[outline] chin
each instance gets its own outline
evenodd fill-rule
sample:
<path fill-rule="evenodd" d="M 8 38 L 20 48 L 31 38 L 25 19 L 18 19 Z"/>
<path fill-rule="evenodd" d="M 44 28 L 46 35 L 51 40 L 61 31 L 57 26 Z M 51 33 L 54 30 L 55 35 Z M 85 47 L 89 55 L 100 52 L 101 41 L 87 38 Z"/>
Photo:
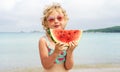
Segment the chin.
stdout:
<path fill-rule="evenodd" d="M 61 27 L 60 27 L 56 27 L 53 29 L 65 29 Z"/>

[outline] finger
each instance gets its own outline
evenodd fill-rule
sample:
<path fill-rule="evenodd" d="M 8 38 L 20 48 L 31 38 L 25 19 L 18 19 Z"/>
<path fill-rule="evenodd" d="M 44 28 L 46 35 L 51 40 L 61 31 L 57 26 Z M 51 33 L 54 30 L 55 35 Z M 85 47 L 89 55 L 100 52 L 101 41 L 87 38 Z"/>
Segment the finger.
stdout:
<path fill-rule="evenodd" d="M 60 43 L 55 44 L 58 46 L 62 46 L 62 44 Z"/>
<path fill-rule="evenodd" d="M 75 47 L 74 46 L 74 45 L 71 41 L 69 44 L 70 49 L 71 48 Z"/>
<path fill-rule="evenodd" d="M 56 43 L 55 47 L 58 51 L 61 47 L 60 43 Z"/>
<path fill-rule="evenodd" d="M 77 46 L 79 44 L 75 41 L 73 41 L 74 46 Z"/>
<path fill-rule="evenodd" d="M 73 42 L 77 45 L 79 43 L 76 41 Z"/>
<path fill-rule="evenodd" d="M 60 43 L 57 43 L 57 48 L 60 49 L 65 46 L 63 45 L 65 44 Z"/>
<path fill-rule="evenodd" d="M 75 46 L 74 42 L 71 42 L 71 46 Z"/>
<path fill-rule="evenodd" d="M 71 42 L 67 43 L 69 44 L 69 47 L 71 47 Z"/>
<path fill-rule="evenodd" d="M 65 47 L 64 43 L 63 45 L 59 46 L 60 49 L 66 48 Z"/>
<path fill-rule="evenodd" d="M 59 43 L 56 43 L 56 45 L 59 45 Z"/>
<path fill-rule="evenodd" d="M 60 43 L 60 46 L 64 46 L 64 44 L 62 43 Z"/>
<path fill-rule="evenodd" d="M 65 50 L 69 47 L 62 46 L 61 46 L 60 50 Z"/>

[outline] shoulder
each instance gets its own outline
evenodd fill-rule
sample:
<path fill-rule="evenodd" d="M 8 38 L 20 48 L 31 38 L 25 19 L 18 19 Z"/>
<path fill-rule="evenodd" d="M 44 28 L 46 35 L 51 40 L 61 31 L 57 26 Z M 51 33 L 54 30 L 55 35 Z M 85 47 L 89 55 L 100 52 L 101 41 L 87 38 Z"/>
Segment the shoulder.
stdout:
<path fill-rule="evenodd" d="M 39 44 L 41 42 L 45 42 L 46 41 L 45 36 L 42 36 L 39 40 Z"/>
<path fill-rule="evenodd" d="M 39 46 L 38 44 L 39 48 L 38 46 L 39 50 L 39 51 L 41 58 L 48 56 L 48 51 L 46 43 L 46 40 L 44 36 L 40 38 L 39 41 Z"/>
<path fill-rule="evenodd" d="M 39 48 L 41 49 L 45 49 L 47 46 L 45 36 L 44 36 L 40 38 L 39 41 Z"/>
<path fill-rule="evenodd" d="M 39 45 L 41 43 L 45 43 L 46 41 L 45 36 L 42 36 L 39 40 Z"/>
<path fill-rule="evenodd" d="M 39 42 L 38 42 L 39 48 L 42 48 L 43 46 L 46 46 L 46 40 L 45 37 L 43 36 L 39 39 Z M 41 46 L 42 46 L 42 47 Z"/>

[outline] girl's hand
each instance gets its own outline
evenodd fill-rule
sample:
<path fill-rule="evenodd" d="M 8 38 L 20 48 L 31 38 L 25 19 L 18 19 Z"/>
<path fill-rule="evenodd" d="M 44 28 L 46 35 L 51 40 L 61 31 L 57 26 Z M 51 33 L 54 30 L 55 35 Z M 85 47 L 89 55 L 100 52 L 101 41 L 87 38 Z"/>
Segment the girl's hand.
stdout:
<path fill-rule="evenodd" d="M 65 44 L 57 43 L 56 42 L 55 48 L 55 52 L 57 53 L 61 53 L 64 49 L 65 51 Z"/>
<path fill-rule="evenodd" d="M 71 52 L 77 47 L 78 43 L 74 41 L 69 43 L 69 48 L 66 50 Z"/>

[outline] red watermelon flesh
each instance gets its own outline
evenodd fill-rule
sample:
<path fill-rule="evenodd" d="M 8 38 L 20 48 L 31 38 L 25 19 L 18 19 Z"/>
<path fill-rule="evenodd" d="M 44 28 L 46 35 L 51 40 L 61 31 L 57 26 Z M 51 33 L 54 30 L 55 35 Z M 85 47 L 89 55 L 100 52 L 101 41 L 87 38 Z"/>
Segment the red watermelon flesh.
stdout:
<path fill-rule="evenodd" d="M 50 29 L 50 34 L 53 40 L 56 42 L 68 44 L 70 42 L 74 41 L 78 42 L 82 34 L 82 30 L 70 30 L 56 29 Z"/>

